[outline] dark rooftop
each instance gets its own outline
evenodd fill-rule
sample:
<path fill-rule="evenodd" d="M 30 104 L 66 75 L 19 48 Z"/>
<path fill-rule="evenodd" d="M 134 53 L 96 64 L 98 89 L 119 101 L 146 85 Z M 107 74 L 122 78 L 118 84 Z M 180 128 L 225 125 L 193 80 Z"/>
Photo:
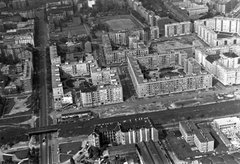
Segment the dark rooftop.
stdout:
<path fill-rule="evenodd" d="M 101 124 L 97 124 L 95 127 L 95 132 L 102 132 L 113 131 L 117 131 L 122 130 L 120 131 L 126 132 L 132 129 L 149 128 L 153 126 L 152 123 L 148 117 L 144 118 L 138 118 L 126 120 L 124 120 L 120 122 L 105 123 Z"/>
<path fill-rule="evenodd" d="M 223 53 L 223 55 L 230 58 L 235 58 L 239 56 L 237 55 L 233 52 L 225 52 L 227 53 Z"/>
<path fill-rule="evenodd" d="M 210 63 L 214 63 L 213 62 L 218 60 L 219 58 L 220 60 L 220 56 L 218 55 L 208 55 L 206 58 L 206 60 L 210 62 Z"/>
<path fill-rule="evenodd" d="M 236 36 L 238 36 L 238 34 L 234 33 L 221 32 L 217 32 L 217 38 L 219 39 L 224 38 L 228 38 Z"/>

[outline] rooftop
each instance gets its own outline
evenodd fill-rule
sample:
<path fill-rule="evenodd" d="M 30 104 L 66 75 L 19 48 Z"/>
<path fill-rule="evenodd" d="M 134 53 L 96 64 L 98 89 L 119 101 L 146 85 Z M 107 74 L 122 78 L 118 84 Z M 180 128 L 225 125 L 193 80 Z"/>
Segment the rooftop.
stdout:
<path fill-rule="evenodd" d="M 182 126 L 182 127 L 186 133 L 190 135 L 194 133 L 192 132 L 197 129 L 198 129 L 194 123 L 192 122 L 194 121 L 185 121 L 183 122 L 178 123 Z"/>
<path fill-rule="evenodd" d="M 218 32 L 214 31 L 217 33 L 217 39 L 227 38 L 234 37 L 238 37 L 240 36 L 236 33 L 220 32 L 216 31 Z"/>
<path fill-rule="evenodd" d="M 219 58 L 220 60 L 220 55 L 216 54 L 218 55 L 208 55 L 206 58 L 206 60 L 210 62 L 210 63 L 214 63 L 213 62 L 218 60 Z"/>
<path fill-rule="evenodd" d="M 225 118 L 215 119 L 213 122 L 217 123 L 220 127 L 221 126 L 234 123 L 239 123 L 240 119 L 237 117 L 227 117 Z"/>
<path fill-rule="evenodd" d="M 142 118 L 142 117 L 140 118 L 130 119 L 128 120 L 124 120 L 120 122 L 112 122 L 108 123 L 98 124 L 95 126 L 95 132 L 104 132 L 113 131 L 117 131 L 122 130 L 120 131 L 126 132 L 132 129 L 150 128 L 154 126 L 148 117 Z"/>
<path fill-rule="evenodd" d="M 155 142 L 151 140 L 147 142 L 142 142 L 137 144 L 139 149 L 140 155 L 141 155 L 144 162 L 148 164 L 168 164 L 170 163 L 165 152 L 164 151 L 159 142 Z"/>
<path fill-rule="evenodd" d="M 214 140 L 210 133 L 205 129 L 196 129 L 195 128 L 194 133 L 197 137 L 200 142 L 205 142 L 214 141 Z"/>
<path fill-rule="evenodd" d="M 239 57 L 238 55 L 233 52 L 227 52 L 223 53 L 223 55 L 230 58 L 234 58 Z"/>

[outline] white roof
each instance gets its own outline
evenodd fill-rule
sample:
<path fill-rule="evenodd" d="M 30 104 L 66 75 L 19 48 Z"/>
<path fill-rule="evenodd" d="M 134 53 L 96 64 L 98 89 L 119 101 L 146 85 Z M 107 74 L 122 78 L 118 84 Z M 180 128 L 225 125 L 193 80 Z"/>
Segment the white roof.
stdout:
<path fill-rule="evenodd" d="M 227 117 L 225 118 L 215 119 L 214 122 L 216 122 L 219 126 L 231 124 L 235 123 L 239 123 L 240 121 L 240 119 L 237 117 Z"/>

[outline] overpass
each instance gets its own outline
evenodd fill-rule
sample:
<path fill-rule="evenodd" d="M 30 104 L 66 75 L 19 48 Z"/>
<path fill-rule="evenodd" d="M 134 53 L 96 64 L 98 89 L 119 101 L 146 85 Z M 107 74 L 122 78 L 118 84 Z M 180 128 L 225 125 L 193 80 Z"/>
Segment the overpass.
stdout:
<path fill-rule="evenodd" d="M 44 134 L 56 132 L 59 130 L 57 127 L 46 126 L 48 127 L 44 127 L 29 129 L 28 131 L 28 135 L 31 135 L 29 136 L 34 135 Z"/>

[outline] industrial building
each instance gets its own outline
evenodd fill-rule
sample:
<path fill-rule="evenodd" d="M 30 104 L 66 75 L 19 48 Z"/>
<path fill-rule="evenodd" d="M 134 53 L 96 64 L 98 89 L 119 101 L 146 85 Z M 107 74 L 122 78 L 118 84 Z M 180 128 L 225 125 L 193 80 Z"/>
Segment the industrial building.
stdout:
<path fill-rule="evenodd" d="M 239 18 L 219 17 L 215 17 L 210 19 L 198 20 L 194 22 L 194 27 L 195 31 L 200 39 L 201 39 L 205 42 L 210 46 L 212 47 L 216 47 L 236 45 L 240 43 L 240 35 L 239 37 L 240 31 L 240 20 Z"/>
<path fill-rule="evenodd" d="M 165 37 L 170 37 L 177 36 L 186 35 L 190 34 L 192 30 L 191 29 L 192 27 L 191 22 L 181 22 L 179 23 L 165 24 Z"/>
<path fill-rule="evenodd" d="M 227 117 L 225 118 L 215 119 L 213 122 L 213 127 L 216 132 L 219 136 L 225 145 L 228 147 L 229 151 L 235 151 L 240 149 L 240 119 L 237 117 Z"/>
<path fill-rule="evenodd" d="M 166 94 L 173 93 L 188 91 L 192 90 L 203 89 L 211 88 L 212 86 L 212 75 L 207 72 L 206 71 L 201 69 L 200 71 L 195 74 L 186 74 L 186 72 L 179 71 L 178 69 L 175 69 L 175 73 L 174 73 L 170 71 L 166 73 L 162 73 L 160 69 L 151 70 L 147 73 L 143 69 L 145 66 L 147 69 L 147 65 L 141 65 L 141 63 L 136 59 L 132 57 L 127 57 L 128 63 L 128 69 L 135 88 L 136 93 L 139 98 Z M 183 67 L 183 64 L 178 66 Z M 193 70 L 187 70 L 190 72 Z M 188 60 L 192 60 L 194 59 L 190 59 Z M 181 64 L 184 62 L 180 62 Z M 167 53 L 166 56 L 168 55 Z"/>
<path fill-rule="evenodd" d="M 199 63 L 203 65 L 205 69 L 216 77 L 223 85 L 227 85 L 240 84 L 240 65 L 239 60 L 240 62 L 240 57 L 239 52 L 238 52 L 233 48 L 229 47 L 221 50 L 202 49 L 200 48 L 195 50 L 195 58 Z"/>
<path fill-rule="evenodd" d="M 162 145 L 158 142 L 150 140 L 151 141 L 145 142 L 141 142 L 137 144 L 138 150 L 137 152 L 140 160 L 140 164 L 168 164 L 172 163 L 169 156 L 168 155 L 164 150 Z"/>
<path fill-rule="evenodd" d="M 240 127 L 240 119 L 237 117 L 225 117 L 227 118 L 223 118 L 215 119 L 213 122 L 213 126 L 217 129 L 222 130 L 226 128 L 235 128 Z"/>
<path fill-rule="evenodd" d="M 99 124 L 95 125 L 93 132 L 88 137 L 89 144 L 95 146 L 99 147 L 107 144 L 114 143 L 121 145 L 135 144 L 140 142 L 153 140 L 154 141 L 158 141 L 158 131 L 154 126 L 150 119 L 147 117 L 145 118 L 139 118 L 124 120 L 120 122 L 114 122 Z"/>
<path fill-rule="evenodd" d="M 209 152 L 214 150 L 214 140 L 210 133 L 205 129 L 198 129 L 196 125 L 191 121 L 186 121 L 184 122 L 180 122 L 179 125 L 179 129 L 182 135 L 186 141 L 188 143 L 191 145 L 195 145 L 201 153 L 202 152 Z"/>

